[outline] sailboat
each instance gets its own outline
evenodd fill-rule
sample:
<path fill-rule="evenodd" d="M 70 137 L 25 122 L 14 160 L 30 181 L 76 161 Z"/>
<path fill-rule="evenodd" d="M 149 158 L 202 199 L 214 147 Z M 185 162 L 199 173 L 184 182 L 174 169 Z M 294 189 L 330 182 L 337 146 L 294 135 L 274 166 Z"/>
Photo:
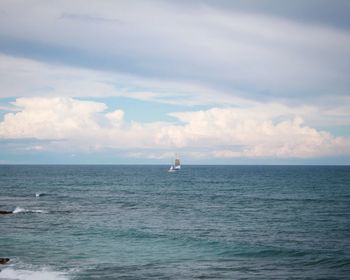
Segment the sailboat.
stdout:
<path fill-rule="evenodd" d="M 170 166 L 169 170 L 167 171 L 170 172 L 174 172 L 181 169 L 181 165 L 180 160 L 178 157 L 176 157 L 175 162 L 175 164 Z"/>

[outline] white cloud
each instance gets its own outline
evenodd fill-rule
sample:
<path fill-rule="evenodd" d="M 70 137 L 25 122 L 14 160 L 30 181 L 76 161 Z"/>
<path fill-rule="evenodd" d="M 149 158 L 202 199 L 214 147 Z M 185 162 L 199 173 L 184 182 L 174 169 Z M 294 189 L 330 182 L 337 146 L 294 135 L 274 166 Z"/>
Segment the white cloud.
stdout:
<path fill-rule="evenodd" d="M 66 140 L 48 144 L 63 149 L 93 150 L 114 149 L 123 150 L 132 156 L 143 154 L 151 158 L 162 158 L 175 150 L 184 150 L 189 156 L 200 157 L 217 157 L 221 158 L 240 157 L 268 157 L 287 158 L 292 157 L 307 158 L 350 154 L 350 140 L 346 138 L 336 137 L 303 124 L 303 120 L 286 109 L 283 105 L 275 104 L 266 104 L 245 109 L 239 108 L 214 108 L 204 111 L 171 113 L 183 123 L 177 125 L 161 122 L 148 123 L 126 122 L 123 117 L 125 112 L 118 110 L 107 113 L 105 104 L 91 101 L 83 101 L 70 98 L 57 97 L 47 98 L 18 98 L 14 104 L 20 111 L 16 113 L 8 113 L 0 124 L 0 138 L 34 138 L 43 140 L 52 139 Z M 39 146 L 29 149 L 45 150 L 44 143 Z"/>
<path fill-rule="evenodd" d="M 0 125 L 0 135 L 5 138 L 26 138 L 49 139 L 62 139 L 74 137 L 78 133 L 82 133 L 86 131 L 92 131 L 99 129 L 98 118 L 97 114 L 107 109 L 105 104 L 87 101 L 80 101 L 69 98 L 54 97 L 48 98 L 36 97 L 38 98 L 18 98 L 13 104 L 21 111 L 14 113 L 9 113 L 4 116 L 4 120 Z"/>
<path fill-rule="evenodd" d="M 162 139 L 168 139 L 173 145 L 184 146 L 206 146 L 215 147 L 240 145 L 242 150 L 217 150 L 212 154 L 216 156 L 227 157 L 243 156 L 254 157 L 272 156 L 273 157 L 310 157 L 346 153 L 350 152 L 349 139 L 338 137 L 334 137 L 329 133 L 316 130 L 303 124 L 303 120 L 296 116 L 291 116 L 290 110 L 285 110 L 284 106 L 279 106 L 274 104 L 245 109 L 222 109 L 214 108 L 207 111 L 200 112 L 180 113 L 173 114 L 186 123 L 181 127 L 170 127 L 165 129 L 162 133 Z M 174 135 L 179 137 L 172 137 Z"/>
<path fill-rule="evenodd" d="M 44 146 L 40 145 L 34 145 L 32 146 L 27 146 L 25 149 L 25 150 L 30 151 L 42 151 L 46 149 Z"/>
<path fill-rule="evenodd" d="M 120 127 L 121 123 L 122 124 L 124 116 L 124 112 L 121 110 L 116 110 L 110 113 L 105 114 L 105 117 L 109 120 L 110 124 L 114 127 Z"/>

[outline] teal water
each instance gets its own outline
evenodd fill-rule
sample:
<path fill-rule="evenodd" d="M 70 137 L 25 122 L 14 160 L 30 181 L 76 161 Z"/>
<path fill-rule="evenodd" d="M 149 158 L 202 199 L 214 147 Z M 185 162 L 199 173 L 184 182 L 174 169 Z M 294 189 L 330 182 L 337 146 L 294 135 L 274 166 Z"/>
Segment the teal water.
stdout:
<path fill-rule="evenodd" d="M 0 257 L 10 257 L 11 263 L 1 266 L 0 279 L 350 279 L 350 166 L 186 166 L 178 173 L 167 173 L 168 166 L 12 166 L 1 165 L 0 170 L 0 210 L 16 211 L 10 215 L 0 215 Z"/>

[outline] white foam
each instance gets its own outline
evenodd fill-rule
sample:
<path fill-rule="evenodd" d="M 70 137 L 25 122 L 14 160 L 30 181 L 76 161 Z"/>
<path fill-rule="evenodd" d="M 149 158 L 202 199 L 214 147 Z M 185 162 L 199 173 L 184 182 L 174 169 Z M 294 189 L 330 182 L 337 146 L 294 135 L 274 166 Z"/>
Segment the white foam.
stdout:
<path fill-rule="evenodd" d="M 37 197 L 41 197 L 47 195 L 44 193 L 38 192 L 40 193 L 35 193 L 36 198 Z"/>
<path fill-rule="evenodd" d="M 31 210 L 27 212 L 36 213 L 49 213 L 47 211 L 41 210 Z"/>
<path fill-rule="evenodd" d="M 19 213 L 47 213 L 47 211 L 41 210 L 30 210 L 19 207 L 18 208 L 17 206 L 13 212 L 14 214 Z"/>
<path fill-rule="evenodd" d="M 69 279 L 68 276 L 61 272 L 52 271 L 48 269 L 44 268 L 40 270 L 36 271 L 29 270 L 23 269 L 14 269 L 10 267 L 8 268 L 2 269 L 0 272 L 0 279 L 23 280 L 65 280 Z"/>
<path fill-rule="evenodd" d="M 14 211 L 12 212 L 15 213 L 19 213 L 27 211 L 26 210 L 20 207 L 16 207 Z"/>

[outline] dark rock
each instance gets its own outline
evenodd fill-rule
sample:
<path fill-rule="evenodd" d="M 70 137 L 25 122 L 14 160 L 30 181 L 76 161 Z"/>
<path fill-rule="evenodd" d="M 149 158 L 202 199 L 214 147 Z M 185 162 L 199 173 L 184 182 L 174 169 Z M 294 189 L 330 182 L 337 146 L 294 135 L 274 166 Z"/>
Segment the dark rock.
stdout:
<path fill-rule="evenodd" d="M 0 210 L 0 214 L 11 214 L 14 212 L 10 211 L 6 211 Z"/>
<path fill-rule="evenodd" d="M 5 264 L 11 260 L 8 258 L 0 258 L 0 264 Z"/>

